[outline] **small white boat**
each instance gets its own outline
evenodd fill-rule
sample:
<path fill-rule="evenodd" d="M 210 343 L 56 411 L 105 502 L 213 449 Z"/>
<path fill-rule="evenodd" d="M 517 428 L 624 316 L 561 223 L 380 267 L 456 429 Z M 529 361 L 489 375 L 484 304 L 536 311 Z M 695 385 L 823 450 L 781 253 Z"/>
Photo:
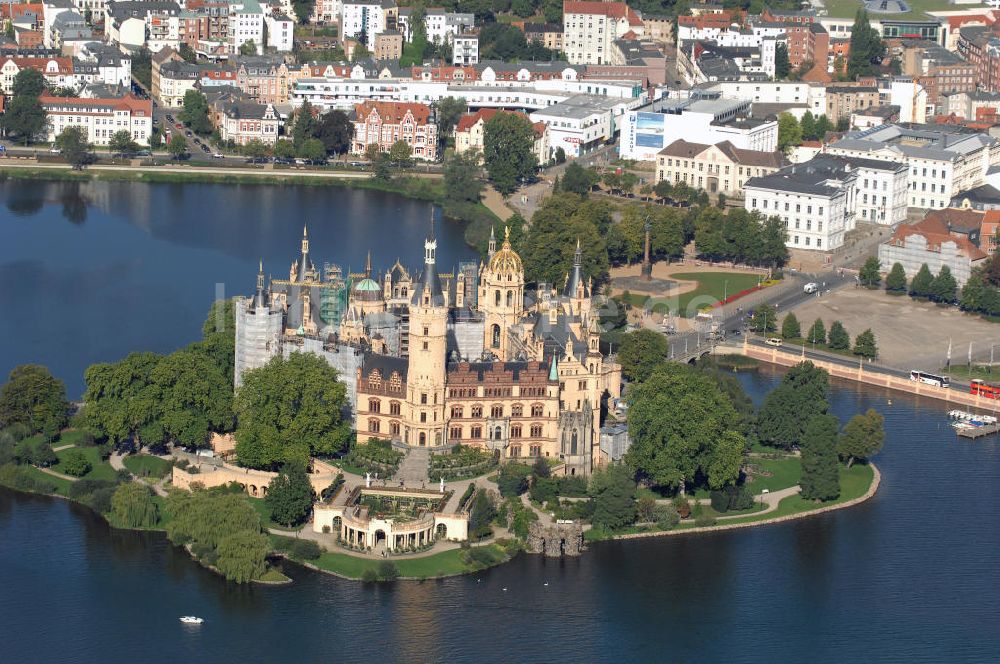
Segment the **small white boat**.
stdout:
<path fill-rule="evenodd" d="M 184 616 L 180 617 L 180 622 L 187 624 L 202 624 L 204 621 L 204 619 L 200 617 L 190 616 Z"/>

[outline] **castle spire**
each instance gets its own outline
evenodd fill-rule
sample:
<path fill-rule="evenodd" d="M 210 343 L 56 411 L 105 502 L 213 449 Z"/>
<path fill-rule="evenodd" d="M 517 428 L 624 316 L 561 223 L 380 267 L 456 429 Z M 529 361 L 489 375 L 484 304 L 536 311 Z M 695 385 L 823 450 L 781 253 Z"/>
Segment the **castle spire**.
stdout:
<path fill-rule="evenodd" d="M 253 304 L 255 308 L 260 307 L 265 305 L 265 282 L 262 263 L 262 258 L 259 263 L 259 270 L 257 275 L 256 290 Z"/>
<path fill-rule="evenodd" d="M 371 265 L 371 252 L 369 249 L 367 256 L 365 269 L 367 277 L 371 277 L 372 270 Z"/>
<path fill-rule="evenodd" d="M 488 247 L 488 256 L 491 257 L 496 253 L 496 248 L 495 227 L 491 224 L 491 229 Z"/>
<path fill-rule="evenodd" d="M 577 290 L 584 285 L 582 269 L 583 262 L 582 259 L 582 250 L 580 241 L 578 237 L 574 255 L 573 266 L 567 278 L 563 295 L 572 298 L 577 297 Z"/>

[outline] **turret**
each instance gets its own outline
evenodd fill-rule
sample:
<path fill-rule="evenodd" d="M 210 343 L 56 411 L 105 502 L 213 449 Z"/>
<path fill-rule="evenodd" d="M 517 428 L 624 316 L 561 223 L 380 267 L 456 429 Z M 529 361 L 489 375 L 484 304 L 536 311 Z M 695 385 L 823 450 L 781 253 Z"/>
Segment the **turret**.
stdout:
<path fill-rule="evenodd" d="M 491 230 L 488 247 L 488 258 L 492 258 L 496 251 L 496 240 L 495 235 L 494 228 L 495 227 L 491 226 Z"/>
<path fill-rule="evenodd" d="M 258 308 L 267 306 L 267 298 L 265 288 L 265 281 L 262 264 L 262 259 L 259 264 L 259 268 L 256 285 L 256 290 L 253 301 L 253 307 L 255 310 Z"/>

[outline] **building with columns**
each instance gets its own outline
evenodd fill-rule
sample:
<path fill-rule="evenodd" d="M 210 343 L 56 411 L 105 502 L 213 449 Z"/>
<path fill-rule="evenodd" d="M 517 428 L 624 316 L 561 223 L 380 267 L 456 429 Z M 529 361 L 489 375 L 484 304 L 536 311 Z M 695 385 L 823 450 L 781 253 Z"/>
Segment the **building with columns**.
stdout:
<path fill-rule="evenodd" d="M 400 445 L 445 450 L 458 443 L 492 451 L 503 460 L 543 457 L 559 459 L 566 474 L 588 474 L 600 462 L 601 403 L 620 394 L 621 366 L 600 352 L 598 316 L 591 304 L 591 282 L 584 274 L 581 247 L 577 247 L 573 266 L 560 291 L 545 283 L 527 293 L 523 265 L 506 232 L 502 244 L 491 236 L 487 258 L 477 266 L 466 262 L 449 273 L 438 270 L 434 232 L 425 240 L 422 270 L 413 274 L 397 262 L 380 277 L 373 269 L 370 255 L 363 273 L 342 275 L 336 266 L 325 266 L 322 275 L 311 261 L 307 237 L 286 281 L 273 280 L 266 289 L 261 268 L 256 296 L 236 301 L 236 385 L 241 385 L 241 372 L 261 365 L 274 355 L 299 351 L 318 353 L 337 368 L 347 386 L 358 441 L 381 437 Z"/>

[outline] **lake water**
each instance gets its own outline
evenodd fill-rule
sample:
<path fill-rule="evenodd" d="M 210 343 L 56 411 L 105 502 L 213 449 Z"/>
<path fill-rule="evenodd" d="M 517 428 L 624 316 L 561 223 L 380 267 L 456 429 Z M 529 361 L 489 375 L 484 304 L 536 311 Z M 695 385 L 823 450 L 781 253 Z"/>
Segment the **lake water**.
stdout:
<path fill-rule="evenodd" d="M 95 362 L 116 360 L 133 350 L 169 352 L 199 338 L 210 305 L 217 297 L 253 293 L 260 259 L 267 273 L 287 279 L 290 263 L 299 255 L 303 224 L 309 224 L 310 255 L 320 269 L 325 260 L 361 272 L 370 249 L 374 268 L 383 272 L 399 258 L 406 267 L 420 268 L 431 212 L 431 204 L 385 193 L 336 187 L 172 184 L 150 185 L 117 182 L 59 183 L 0 180 L 0 271 L 0 325 L 0 375 L 5 377 L 12 367 L 25 362 L 43 363 L 66 382 L 71 399 L 83 395 L 83 370 Z M 437 211 L 438 264 L 443 272 L 476 253 L 464 243 L 460 224 L 441 220 Z"/>
<path fill-rule="evenodd" d="M 529 555 L 479 575 L 437 581 L 366 585 L 287 566 L 295 584 L 278 588 L 236 587 L 205 571 L 158 535 L 114 531 L 87 509 L 61 500 L 0 491 L 0 661 L 411 662 L 693 662 L 996 661 L 1000 637 L 1000 438 L 960 442 L 946 423 L 944 404 L 846 383 L 834 383 L 833 411 L 843 419 L 872 405 L 885 413 L 888 438 L 877 460 L 884 477 L 878 495 L 861 506 L 795 522 L 726 533 L 596 544 L 578 559 L 551 560 Z M 316 256 L 347 262 L 378 240 L 403 256 L 419 255 L 428 206 L 365 192 L 200 186 L 89 185 L 79 190 L 93 197 L 81 224 L 80 204 L 64 202 L 74 185 L 3 183 L 10 213 L 0 213 L 0 267 L 5 300 L 3 367 L 30 360 L 51 364 L 72 386 L 85 365 L 138 349 L 170 350 L 196 337 L 216 281 L 238 284 L 233 292 L 251 289 L 258 254 L 277 273 L 295 257 L 300 222 L 309 218 Z M 740 376 L 757 402 L 781 377 L 775 370 Z M 438 232 L 446 261 L 466 254 L 459 233 Z M 67 305 L 80 323 L 54 325 L 65 317 L 46 308 L 50 298 Z M 206 624 L 191 629 L 176 620 L 187 613 L 205 617 Z M 364 218 L 367 234 L 346 222 Z M 227 231 L 217 231 L 216 217 L 224 218 Z"/>

